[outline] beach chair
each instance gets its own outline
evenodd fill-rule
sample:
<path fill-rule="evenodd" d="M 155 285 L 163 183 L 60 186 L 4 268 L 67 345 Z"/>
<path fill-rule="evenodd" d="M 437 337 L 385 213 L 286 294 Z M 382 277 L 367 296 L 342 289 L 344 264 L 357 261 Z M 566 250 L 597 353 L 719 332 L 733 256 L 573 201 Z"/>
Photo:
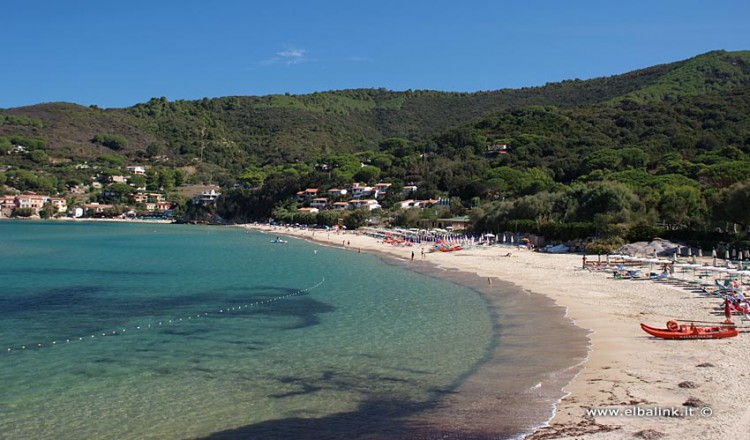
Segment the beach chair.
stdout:
<path fill-rule="evenodd" d="M 624 279 L 631 279 L 640 278 L 641 276 L 641 272 L 643 272 L 639 269 L 635 270 L 629 270 L 626 274 L 621 277 Z"/>
<path fill-rule="evenodd" d="M 730 280 L 722 280 L 716 279 L 714 283 L 714 290 L 709 293 L 716 296 L 726 296 L 727 294 L 739 292 L 741 289 L 729 286 Z"/>

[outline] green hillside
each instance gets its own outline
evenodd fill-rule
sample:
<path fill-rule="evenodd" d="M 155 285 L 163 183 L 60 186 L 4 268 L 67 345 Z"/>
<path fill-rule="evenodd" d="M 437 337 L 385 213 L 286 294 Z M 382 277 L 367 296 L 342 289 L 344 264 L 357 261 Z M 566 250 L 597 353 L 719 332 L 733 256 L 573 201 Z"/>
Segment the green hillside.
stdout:
<path fill-rule="evenodd" d="M 725 91 L 750 85 L 748 77 L 750 70 L 750 51 L 739 51 L 735 52 L 715 51 L 673 64 L 669 71 L 644 84 L 636 90 L 630 92 L 614 100 L 618 101 L 628 99 L 640 102 L 671 100 L 681 97 L 702 95 L 708 93 Z"/>
<path fill-rule="evenodd" d="M 544 225 L 589 225 L 577 232 L 622 236 L 636 224 L 663 224 L 672 229 L 711 230 L 730 221 L 748 226 L 750 221 L 739 207 L 745 202 L 740 191 L 750 172 L 750 52 L 715 51 L 686 60 L 604 78 L 564 81 L 531 88 L 468 93 L 451 93 L 422 90 L 397 92 L 380 89 L 341 90 L 301 95 L 244 96 L 182 101 L 158 98 L 124 109 L 98 109 L 63 103 L 44 104 L 0 111 L 0 150 L 9 152 L 19 144 L 26 148 L 3 156 L 0 183 L 16 189 L 65 193 L 69 186 L 92 179 L 83 162 L 114 175 L 125 163 L 149 166 L 148 188 L 171 188 L 182 183 L 219 183 L 228 188 L 219 209 L 224 218 L 243 220 L 295 213 L 290 197 L 301 188 L 345 186 L 357 180 L 419 186 L 416 198 L 452 197 L 451 216 L 471 212 L 477 229 L 498 230 L 513 223 L 516 229 L 537 230 Z M 491 145 L 507 145 L 502 155 L 487 151 Z M 398 218 L 402 224 L 416 224 L 416 218 Z M 398 199 L 385 199 L 384 208 L 393 207 Z M 546 235 L 561 236 L 565 233 L 547 231 Z"/>
<path fill-rule="evenodd" d="M 353 152 L 371 148 L 384 139 L 396 136 L 414 141 L 428 139 L 467 122 L 489 116 L 505 109 L 537 105 L 567 108 L 606 102 L 620 102 L 625 99 L 647 102 L 720 91 L 747 85 L 750 71 L 750 52 L 712 52 L 685 61 L 657 66 L 621 75 L 584 81 L 578 80 L 565 81 L 540 87 L 471 93 L 450 93 L 431 91 L 394 92 L 380 89 L 343 90 L 302 95 L 275 95 L 259 97 L 226 97 L 193 101 L 168 101 L 161 97 L 126 109 L 102 109 L 55 103 L 5 110 L 0 115 L 33 118 L 39 125 L 21 125 L 10 123 L 0 125 L 0 135 L 41 136 L 47 140 L 51 154 L 60 154 L 72 159 L 79 158 L 87 159 L 109 152 L 90 142 L 96 134 L 104 133 L 122 135 L 128 139 L 128 146 L 119 152 L 132 157 L 152 144 L 158 144 L 178 162 L 198 159 L 237 171 L 249 164 L 279 163 L 285 161 L 303 161 L 324 152 Z"/>

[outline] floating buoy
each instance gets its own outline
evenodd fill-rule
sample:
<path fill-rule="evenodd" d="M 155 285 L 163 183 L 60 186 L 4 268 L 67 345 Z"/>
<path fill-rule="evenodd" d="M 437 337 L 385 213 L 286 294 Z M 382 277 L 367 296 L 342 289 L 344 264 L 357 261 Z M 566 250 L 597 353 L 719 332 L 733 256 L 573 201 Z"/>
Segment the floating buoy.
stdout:
<path fill-rule="evenodd" d="M 219 309 L 219 313 L 234 311 L 239 311 L 250 306 L 256 306 L 264 304 L 268 304 L 306 292 L 307 292 L 321 285 L 325 281 L 324 277 L 319 283 L 309 288 L 296 291 L 272 298 L 261 301 L 256 301 L 252 303 Z M 109 335 L 107 334 L 118 335 L 117 330 L 112 330 L 111 333 L 104 332 L 100 333 L 102 337 Z M 166 321 L 169 323 L 178 322 L 182 322 L 185 318 L 176 318 Z M 137 326 L 134 328 L 138 330 L 145 329 L 149 329 L 153 326 L 150 322 L 146 327 Z M 209 312 L 203 312 L 202 315 L 200 313 L 195 315 L 196 320 L 202 316 L 209 316 Z M 128 329 L 122 328 L 120 333 L 125 333 Z M 187 320 L 192 320 L 193 315 L 187 316 Z M 91 334 L 90 338 L 96 338 L 97 334 Z M 78 337 L 78 341 L 83 341 L 85 337 Z M 56 345 L 58 341 L 52 341 L 50 345 Z M 37 347 L 43 347 L 43 343 L 37 343 Z M 5 352 L 10 352 L 14 350 L 9 347 Z M 67 343 L 71 342 L 71 339 L 65 339 L 66 344 Z M 157 324 L 161 326 L 165 323 L 161 321 Z M 20 348 L 24 350 L 28 347 L 24 345 Z"/>

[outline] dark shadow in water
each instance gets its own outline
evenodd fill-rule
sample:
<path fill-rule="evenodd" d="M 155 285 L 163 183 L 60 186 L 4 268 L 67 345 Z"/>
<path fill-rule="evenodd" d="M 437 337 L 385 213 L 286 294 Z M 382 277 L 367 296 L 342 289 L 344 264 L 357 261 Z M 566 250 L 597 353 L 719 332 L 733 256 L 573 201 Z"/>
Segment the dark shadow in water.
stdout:
<path fill-rule="evenodd" d="M 89 275 L 93 274 L 109 276 L 123 276 L 127 277 L 140 276 L 161 276 L 169 274 L 168 272 L 143 270 L 134 271 L 126 270 L 114 270 L 92 269 L 58 268 L 43 268 L 35 267 L 27 271 L 16 269 L 0 269 L 0 275 L 9 275 L 20 276 L 27 275 L 34 276 L 43 273 L 47 275 L 64 274 L 74 274 Z"/>
<path fill-rule="evenodd" d="M 309 297 L 310 293 L 304 292 L 297 288 L 288 288 L 272 286 L 256 286 L 250 293 L 246 290 L 236 295 L 236 299 L 228 299 L 228 301 L 238 304 L 249 301 L 264 301 L 279 298 L 278 300 L 263 304 L 258 304 L 243 311 L 242 315 L 246 316 L 261 315 L 271 317 L 292 317 L 297 319 L 297 323 L 281 327 L 285 330 L 293 330 L 311 327 L 320 323 L 318 314 L 334 312 L 335 308 L 328 304 Z M 288 297 L 285 295 L 294 295 Z"/>
<path fill-rule="evenodd" d="M 25 295 L 9 295 L 0 297 L 0 308 L 6 316 L 15 313 L 31 313 L 41 311 L 48 309 L 77 308 L 88 301 L 88 299 L 106 291 L 99 286 L 94 286 L 82 285 L 69 288 L 54 288 L 36 293 L 32 293 Z"/>
<path fill-rule="evenodd" d="M 268 379 L 277 381 L 284 388 L 296 387 L 297 389 L 276 394 L 269 394 L 268 397 L 276 399 L 282 399 L 286 397 L 297 396 L 314 393 L 324 390 L 328 391 L 354 393 L 365 395 L 371 394 L 373 384 L 391 383 L 394 390 L 400 389 L 405 386 L 416 387 L 420 386 L 419 381 L 370 373 L 361 375 L 343 373 L 330 370 L 325 370 L 317 377 L 282 376 L 277 378 L 269 377 Z M 430 391 L 435 395 L 441 394 L 442 390 L 434 389 Z"/>
<path fill-rule="evenodd" d="M 261 286 L 250 289 L 231 289 L 231 295 L 224 291 L 220 297 L 213 289 L 195 294 L 166 297 L 147 297 L 120 295 L 108 295 L 109 289 L 99 285 L 78 285 L 62 288 L 53 288 L 27 292 L 22 295 L 5 295 L 0 298 L 0 306 L 5 318 L 25 318 L 43 313 L 49 325 L 57 327 L 55 332 L 63 335 L 96 332 L 104 328 L 119 327 L 134 317 L 148 318 L 167 315 L 180 316 L 192 309 L 215 308 L 217 297 L 227 304 L 239 305 L 248 302 L 263 301 L 299 292 L 301 289 L 267 286 Z M 236 316 L 259 314 L 269 316 L 296 317 L 298 322 L 283 329 L 297 329 L 319 324 L 317 314 L 330 312 L 335 309 L 329 305 L 304 296 L 308 293 L 298 293 L 297 295 L 249 308 Z M 200 328 L 172 330 L 190 336 L 200 333 Z"/>
<path fill-rule="evenodd" d="M 380 398 L 372 398 L 363 402 L 357 410 L 318 418 L 291 417 L 283 419 L 266 421 L 247 426 L 214 433 L 202 439 L 207 440 L 237 440 L 241 439 L 266 440 L 287 440 L 291 439 L 322 440 L 344 439 L 351 440 L 416 440 L 439 439 L 486 440 L 510 439 L 515 433 L 503 433 L 457 432 L 445 427 L 421 426 L 409 421 L 408 417 L 432 408 L 435 403 L 420 403 Z"/>
<path fill-rule="evenodd" d="M 319 314 L 332 312 L 336 309 L 330 305 L 308 297 L 297 296 L 287 300 L 276 301 L 257 308 L 249 312 L 252 315 L 261 315 L 273 317 L 291 317 L 296 318 L 297 323 L 281 327 L 286 330 L 293 330 L 305 328 L 320 324 Z"/>

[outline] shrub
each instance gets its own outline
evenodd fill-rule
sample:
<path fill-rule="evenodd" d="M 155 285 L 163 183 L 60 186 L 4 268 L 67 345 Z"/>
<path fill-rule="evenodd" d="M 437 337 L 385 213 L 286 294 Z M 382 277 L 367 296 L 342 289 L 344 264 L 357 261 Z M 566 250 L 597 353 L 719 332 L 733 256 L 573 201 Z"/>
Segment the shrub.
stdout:
<path fill-rule="evenodd" d="M 586 253 L 591 254 L 609 254 L 614 252 L 617 248 L 621 247 L 624 243 L 622 239 L 618 237 L 613 238 L 603 239 L 594 240 L 586 246 Z"/>

